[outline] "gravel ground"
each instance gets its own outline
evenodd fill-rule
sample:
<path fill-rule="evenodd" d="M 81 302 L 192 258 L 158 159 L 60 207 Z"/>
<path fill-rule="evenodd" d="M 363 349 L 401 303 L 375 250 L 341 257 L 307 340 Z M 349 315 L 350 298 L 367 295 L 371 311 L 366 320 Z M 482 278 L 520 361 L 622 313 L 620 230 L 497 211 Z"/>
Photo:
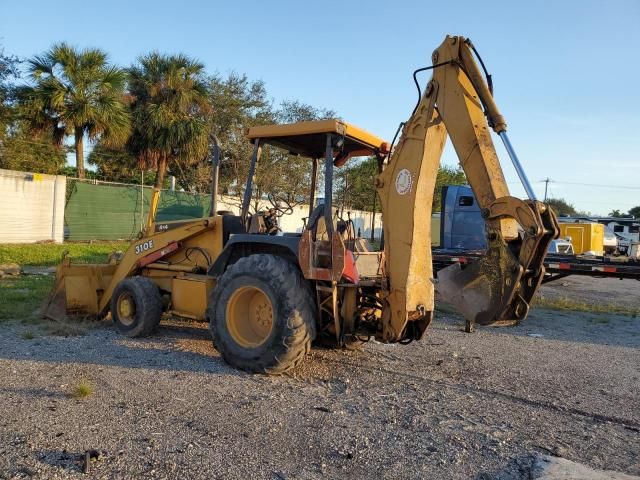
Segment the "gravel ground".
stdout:
<path fill-rule="evenodd" d="M 596 278 L 585 276 L 570 276 L 541 286 L 539 292 L 546 297 L 551 298 L 569 298 L 575 301 L 590 304 L 594 302 L 602 302 L 606 304 L 615 304 L 620 306 L 640 308 L 640 281 L 628 279 L 622 280 L 614 278 Z"/>
<path fill-rule="evenodd" d="M 248 375 L 228 367 L 212 347 L 204 324 L 166 321 L 157 334 L 147 339 L 128 339 L 103 326 L 79 337 L 24 336 L 29 327 L 16 322 L 2 325 L 0 337 L 0 478 L 266 478 L 357 478 L 528 479 L 535 455 L 553 454 L 600 469 L 640 475 L 640 318 L 534 310 L 523 325 L 506 328 L 480 328 L 473 334 L 464 334 L 460 318 L 440 313 L 425 340 L 407 346 L 367 343 L 360 351 L 315 350 L 293 376 L 275 377 Z M 85 399 L 69 396 L 82 379 L 91 382 L 95 391 Z M 93 448 L 100 458 L 91 462 L 89 476 L 82 473 L 83 453 Z"/>

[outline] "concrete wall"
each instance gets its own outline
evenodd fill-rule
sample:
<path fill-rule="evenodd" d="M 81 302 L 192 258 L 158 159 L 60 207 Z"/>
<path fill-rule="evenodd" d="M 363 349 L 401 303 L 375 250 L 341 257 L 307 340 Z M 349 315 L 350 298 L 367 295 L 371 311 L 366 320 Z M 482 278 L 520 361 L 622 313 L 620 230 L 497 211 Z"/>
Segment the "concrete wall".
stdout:
<path fill-rule="evenodd" d="M 302 232 L 303 223 L 302 219 L 309 216 L 309 209 L 308 205 L 300 205 L 293 208 L 293 212 L 289 215 L 285 215 L 280 218 L 280 228 L 285 232 Z M 355 233 L 357 234 L 359 229 L 362 237 L 370 239 L 371 235 L 371 224 L 372 216 L 371 212 L 356 210 L 347 210 L 351 212 L 351 219 L 354 224 Z M 382 230 L 381 214 L 377 213 L 375 217 L 374 232 L 374 237 L 379 240 Z M 343 214 L 344 221 L 348 219 L 346 208 Z"/>
<path fill-rule="evenodd" d="M 293 213 L 282 216 L 279 220 L 282 232 L 302 232 L 303 226 L 303 218 L 309 217 L 309 208 L 306 204 L 293 207 Z M 344 220 L 348 220 L 347 211 L 351 211 L 351 219 L 354 223 L 355 233 L 358 234 L 359 228 L 361 236 L 370 239 L 371 235 L 371 229 L 372 213 L 365 211 L 345 209 L 343 216 Z M 217 210 L 229 210 L 239 215 L 241 200 L 242 199 L 224 196 L 220 196 L 218 203 Z M 374 231 L 374 239 L 380 239 L 382 231 L 382 222 L 381 213 L 375 214 Z M 272 205 L 268 202 L 262 202 L 261 208 L 267 209 Z"/>
<path fill-rule="evenodd" d="M 40 241 L 48 241 L 62 242 L 64 231 L 64 216 L 66 185 L 66 177 L 14 171 L 0 169 L 0 197 L 1 201 L 0 212 L 0 243 L 28 243 Z"/>

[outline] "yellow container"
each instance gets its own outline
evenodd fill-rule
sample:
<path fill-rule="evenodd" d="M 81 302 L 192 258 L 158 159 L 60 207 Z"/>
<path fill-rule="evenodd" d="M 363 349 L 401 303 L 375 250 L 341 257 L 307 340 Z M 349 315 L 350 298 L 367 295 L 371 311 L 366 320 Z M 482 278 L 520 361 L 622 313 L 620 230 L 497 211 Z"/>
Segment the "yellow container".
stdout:
<path fill-rule="evenodd" d="M 560 237 L 566 239 L 570 238 L 575 254 L 579 254 L 592 253 L 596 255 L 604 255 L 604 225 L 597 223 L 560 223 Z"/>

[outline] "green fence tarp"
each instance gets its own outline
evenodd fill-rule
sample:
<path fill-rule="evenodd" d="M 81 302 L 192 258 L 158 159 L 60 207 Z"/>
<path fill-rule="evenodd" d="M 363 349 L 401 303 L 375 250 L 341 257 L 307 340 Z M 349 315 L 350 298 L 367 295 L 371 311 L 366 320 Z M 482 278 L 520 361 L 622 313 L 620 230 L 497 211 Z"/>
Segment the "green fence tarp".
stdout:
<path fill-rule="evenodd" d="M 144 187 L 144 199 L 141 205 L 142 188 L 135 185 L 91 184 L 68 179 L 67 186 L 67 199 L 65 209 L 65 239 L 73 241 L 131 239 L 140 232 L 148 214 L 152 188 Z M 156 221 L 166 221 L 183 219 L 200 218 L 206 215 L 210 206 L 210 196 L 172 191 L 162 191 Z"/>

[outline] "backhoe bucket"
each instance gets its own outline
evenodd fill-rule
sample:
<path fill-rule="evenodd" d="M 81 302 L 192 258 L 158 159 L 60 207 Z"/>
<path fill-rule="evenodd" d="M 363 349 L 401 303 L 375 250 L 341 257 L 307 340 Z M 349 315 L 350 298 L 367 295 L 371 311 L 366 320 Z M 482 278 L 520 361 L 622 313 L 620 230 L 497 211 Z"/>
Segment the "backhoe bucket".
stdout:
<path fill-rule="evenodd" d="M 104 264 L 71 264 L 69 258 L 65 256 L 61 264 L 57 267 L 55 283 L 51 293 L 45 301 L 42 310 L 43 317 L 61 321 L 68 315 L 98 315 L 99 293 L 104 290 L 109 283 L 117 267 L 116 263 Z"/>
<path fill-rule="evenodd" d="M 505 243 L 500 240 L 492 243 L 485 256 L 481 257 L 478 261 L 464 267 L 459 264 L 455 264 L 439 271 L 437 275 L 438 279 L 436 288 L 443 300 L 456 308 L 468 321 L 484 325 L 502 322 L 516 321 L 525 318 L 529 309 L 529 305 L 520 294 L 519 290 L 524 269 L 510 251 Z"/>

